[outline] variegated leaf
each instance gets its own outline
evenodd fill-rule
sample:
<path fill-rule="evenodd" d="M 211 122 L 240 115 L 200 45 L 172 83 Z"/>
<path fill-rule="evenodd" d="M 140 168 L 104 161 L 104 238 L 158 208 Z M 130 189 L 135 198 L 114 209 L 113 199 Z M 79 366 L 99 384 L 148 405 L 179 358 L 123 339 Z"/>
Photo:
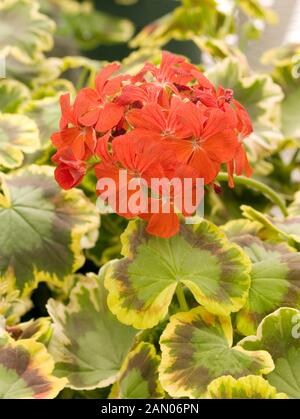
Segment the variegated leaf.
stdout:
<path fill-rule="evenodd" d="M 23 339 L 15 341 L 5 333 L 0 335 L 0 399 L 53 399 L 64 387 L 67 381 L 66 378 L 57 378 L 52 375 L 54 365 L 53 360 L 42 343 L 37 342 L 33 339 Z"/>
<path fill-rule="evenodd" d="M 261 320 L 268 314 L 282 306 L 287 306 L 296 308 L 300 308 L 300 253 L 296 251 L 285 243 L 274 243 L 262 240 L 257 237 L 249 235 L 244 235 L 239 237 L 235 238 L 235 242 L 244 249 L 252 261 L 251 278 L 251 282 L 248 299 L 245 305 L 237 314 L 237 327 L 239 332 L 246 336 L 254 334 Z"/>
<path fill-rule="evenodd" d="M 256 221 L 262 224 L 265 230 L 265 235 L 272 239 L 273 238 L 277 240 L 285 240 L 293 244 L 300 244 L 300 215 L 290 215 L 285 218 L 281 219 L 272 217 L 267 214 L 264 214 L 258 211 L 251 207 L 242 204 L 241 208 L 245 217 L 253 221 Z"/>
<path fill-rule="evenodd" d="M 107 44 L 107 45 L 126 42 L 131 38 L 134 32 L 134 26 L 130 21 L 124 18 L 111 15 L 95 9 L 91 3 L 87 2 L 78 3 L 74 1 L 70 8 L 67 3 L 64 7 L 65 2 L 61 2 L 60 7 L 60 18 L 58 24 L 58 34 L 62 37 L 67 37 L 71 43 L 74 40 L 80 49 L 93 49 L 100 45 Z"/>
<path fill-rule="evenodd" d="M 14 340 L 27 339 L 32 339 L 36 341 L 40 342 L 46 345 L 48 344 L 52 334 L 51 322 L 49 318 L 41 317 L 36 320 L 32 319 L 26 322 L 25 322 L 10 326 L 6 325 L 5 329 Z"/>
<path fill-rule="evenodd" d="M 7 168 L 16 168 L 22 165 L 24 157 L 24 153 L 32 153 L 38 149 L 40 145 L 39 134 L 36 123 L 31 119 L 26 116 L 17 114 L 0 114 L 0 167 L 3 166 Z"/>
<path fill-rule="evenodd" d="M 31 308 L 33 304 L 31 300 L 28 296 L 24 298 L 20 298 L 20 292 L 15 288 L 14 283 L 14 277 L 10 277 L 0 279 L 0 318 L 2 317 L 6 325 L 14 324 L 20 321 L 20 317 L 24 315 Z"/>
<path fill-rule="evenodd" d="M 276 388 L 278 392 L 286 393 L 291 398 L 300 399 L 300 311 L 295 309 L 283 307 L 264 318 L 257 330 L 256 336 L 251 336 L 247 337 L 238 344 L 246 350 L 267 350 L 271 355 L 274 361 L 275 369 L 266 377 L 270 384 Z"/>
<path fill-rule="evenodd" d="M 70 303 L 66 306 L 56 300 L 50 300 L 48 304 L 48 310 L 53 320 L 54 333 L 49 348 L 56 362 L 55 374 L 60 377 L 67 376 L 69 381 L 68 386 L 74 389 L 92 389 L 107 386 L 115 382 L 123 361 L 132 344 L 137 331 L 132 328 L 119 323 L 107 307 L 106 301 L 107 293 L 103 286 L 103 276 L 108 266 L 103 266 L 99 276 L 92 274 L 79 280 L 76 286 L 71 292 Z"/>
<path fill-rule="evenodd" d="M 163 333 L 160 340 L 162 355 L 160 370 L 160 380 L 164 389 L 174 398 L 183 397 L 197 398 L 205 397 L 208 385 L 215 379 L 223 375 L 231 375 L 237 378 L 251 374 L 258 375 L 270 373 L 274 367 L 272 359 L 267 351 L 248 351 L 238 346 L 233 346 L 233 332 L 230 317 L 219 317 L 207 312 L 202 306 L 187 312 L 179 313 L 172 316 L 170 322 Z"/>
<path fill-rule="evenodd" d="M 277 151 L 279 147 L 285 139 L 280 131 L 280 104 L 283 98 L 283 93 L 281 87 L 273 81 L 269 75 L 259 74 L 250 74 L 249 69 L 246 64 L 241 65 L 241 60 L 236 58 L 231 57 L 218 62 L 215 67 L 211 68 L 207 74 L 208 78 L 216 85 L 222 85 L 223 87 L 233 89 L 235 98 L 244 106 L 249 113 L 254 127 L 254 133 L 244 141 L 248 150 L 248 155 L 251 161 L 255 162 Z"/>
<path fill-rule="evenodd" d="M 22 107 L 22 112 L 33 120 L 34 120 L 37 125 L 39 131 L 39 135 L 41 142 L 41 146 L 44 148 L 50 145 L 50 138 L 53 132 L 58 131 L 58 125 L 61 113 L 59 102 L 59 95 L 55 95 L 57 96 L 48 97 L 38 100 L 31 101 L 26 104 Z"/>
<path fill-rule="evenodd" d="M 53 176 L 53 169 L 46 166 L 32 166 L 28 168 L 2 177 L 2 187 L 3 195 L 0 194 L 0 273 L 1 279 L 15 277 L 15 286 L 24 295 L 28 294 L 40 281 L 48 281 L 58 286 L 62 285 L 65 278 L 80 267 L 84 262 L 82 251 L 83 240 L 86 235 L 98 230 L 99 222 L 99 216 L 94 205 L 79 190 L 63 191 L 57 186 Z"/>
<path fill-rule="evenodd" d="M 0 112 L 5 113 L 12 113 L 16 112 L 20 105 L 26 101 L 30 99 L 30 92 L 27 86 L 15 80 L 11 79 L 2 79 L 0 82 Z"/>
<path fill-rule="evenodd" d="M 256 236 L 259 232 L 261 230 L 262 226 L 260 223 L 246 219 L 235 219 L 227 222 L 227 223 L 220 227 L 222 231 L 224 231 L 227 237 L 231 240 L 233 240 L 238 237 L 245 235 L 252 235 Z"/>
<path fill-rule="evenodd" d="M 38 58 L 41 52 L 51 49 L 53 42 L 52 36 L 55 28 L 54 22 L 38 11 L 39 7 L 39 3 L 34 0 L 3 0 L 0 5 L 0 50 L 6 48 L 18 55 L 20 61 L 25 62 Z"/>
<path fill-rule="evenodd" d="M 158 374 L 158 367 L 160 363 L 160 358 L 156 353 L 154 345 L 144 342 L 140 342 L 127 356 L 120 371 L 119 378 L 112 391 L 111 397 L 122 399 L 160 399 L 164 397 L 164 392 L 160 384 Z"/>
<path fill-rule="evenodd" d="M 259 376 L 249 375 L 249 376 L 238 378 L 240 379 L 235 379 L 231 376 L 223 376 L 218 378 L 211 382 L 208 388 L 206 397 L 209 399 L 288 399 L 287 395 L 283 393 L 278 393 L 275 387 L 271 386 L 265 379 Z"/>

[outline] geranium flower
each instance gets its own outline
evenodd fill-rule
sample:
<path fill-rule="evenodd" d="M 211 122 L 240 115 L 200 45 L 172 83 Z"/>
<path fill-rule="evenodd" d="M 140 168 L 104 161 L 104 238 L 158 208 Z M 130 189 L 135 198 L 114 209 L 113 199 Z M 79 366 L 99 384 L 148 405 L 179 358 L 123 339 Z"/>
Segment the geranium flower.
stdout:
<path fill-rule="evenodd" d="M 140 217 L 148 222 L 147 233 L 162 237 L 170 237 L 179 231 L 179 213 L 185 216 L 192 215 L 196 208 L 191 204 L 189 211 L 185 207 L 185 197 L 191 202 L 198 201 L 198 180 L 202 178 L 204 183 L 214 186 L 214 182 L 223 164 L 227 165 L 229 176 L 229 185 L 233 187 L 233 174 L 250 176 L 252 172 L 247 157 L 243 142 L 252 133 L 252 125 L 248 114 L 241 104 L 234 99 L 234 92 L 221 86 L 216 89 L 200 70 L 182 57 L 163 51 L 160 67 L 147 62 L 136 75 L 114 75 L 121 68 L 117 63 L 109 64 L 98 73 L 95 82 L 95 88 L 84 88 L 79 91 L 73 105 L 68 94 L 60 98 L 61 110 L 60 131 L 52 135 L 52 141 L 57 150 L 52 160 L 57 165 L 55 176 L 61 187 L 68 189 L 79 184 L 88 169 L 94 168 L 98 181 L 95 192 L 106 202 L 111 203 L 118 214 L 127 218 Z M 191 179 L 191 188 L 180 193 L 176 182 Z M 157 186 L 151 182 L 156 179 L 164 181 Z M 112 189 L 107 188 L 106 181 L 115 185 Z M 135 194 L 139 189 L 143 191 L 142 195 Z"/>
<path fill-rule="evenodd" d="M 97 141 L 94 128 L 89 127 L 82 127 L 78 126 L 76 127 L 64 128 L 63 130 L 53 134 L 51 138 L 53 144 L 59 151 L 59 153 L 63 153 L 67 150 L 71 150 L 72 153 L 75 159 L 84 160 L 90 157 L 94 153 Z"/>
<path fill-rule="evenodd" d="M 169 138 L 173 137 L 180 138 L 185 138 L 189 136 L 190 128 L 184 124 L 178 115 L 178 109 L 182 104 L 181 100 L 175 96 L 171 98 L 171 102 L 167 109 L 162 107 L 158 104 L 147 104 L 141 109 L 137 109 L 133 110 L 128 114 L 127 119 L 132 126 L 137 129 L 137 133 L 147 134 L 153 137 Z"/>
<path fill-rule="evenodd" d="M 131 189 L 129 185 L 138 186 L 139 182 L 146 182 L 146 186 L 151 184 L 153 178 L 161 178 L 167 176 L 171 176 L 177 163 L 172 152 L 162 153 L 162 145 L 148 139 L 136 136 L 133 132 L 123 136 L 119 136 L 112 141 L 112 155 L 106 149 L 109 140 L 107 136 L 101 142 L 98 149 L 98 154 L 102 156 L 103 161 L 95 166 L 96 179 L 109 178 L 114 181 L 116 188 L 114 192 L 116 196 L 115 203 L 115 211 L 119 214 L 127 218 L 131 218 L 146 210 L 148 203 L 142 208 L 138 205 L 140 209 L 130 210 L 126 204 L 134 194 L 136 192 L 136 188 Z M 107 201 L 111 197 L 109 193 L 103 194 L 103 190 L 98 189 L 97 193 L 102 195 Z M 120 170 L 126 170 L 126 178 L 120 183 Z M 126 196 L 126 203 L 123 202 L 123 196 Z"/>
<path fill-rule="evenodd" d="M 120 66 L 115 63 L 107 66 L 99 72 L 96 78 L 96 89 L 86 88 L 81 90 L 78 95 L 79 99 L 79 122 L 85 126 L 94 126 L 97 132 L 106 132 L 118 124 L 123 115 L 124 109 L 121 105 L 112 101 L 112 97 L 120 90 L 123 80 L 127 78 L 126 76 L 117 76 L 110 80 L 109 77 L 118 70 Z"/>
<path fill-rule="evenodd" d="M 238 146 L 237 138 L 233 130 L 228 128 L 227 119 L 224 113 L 218 109 L 211 109 L 207 117 L 199 107 L 192 103 L 186 103 L 181 106 L 180 111 L 181 117 L 190 131 L 190 137 L 187 139 L 172 139 L 172 144 L 176 151 L 178 160 L 182 162 L 190 165 L 196 170 L 199 177 L 204 179 L 205 184 L 211 183 L 215 178 L 220 168 L 221 163 L 229 162 L 233 158 L 235 151 Z"/>
<path fill-rule="evenodd" d="M 244 139 L 248 137 L 253 131 L 252 123 L 248 114 L 244 107 L 238 102 L 234 100 L 234 105 L 236 109 L 237 119 L 237 128 L 236 128 L 238 139 L 238 146 L 236 150 L 232 160 L 227 164 L 227 169 L 229 177 L 229 183 L 230 187 L 234 186 L 233 178 L 233 174 L 241 175 L 243 174 L 249 177 L 252 175 L 253 171 L 249 163 L 246 152 L 244 148 L 243 143 Z"/>
<path fill-rule="evenodd" d="M 135 105 L 132 107 L 142 107 L 148 104 L 155 104 L 159 103 L 162 106 L 166 106 L 169 100 L 169 96 L 168 96 L 163 88 L 154 84 L 150 83 L 146 83 L 142 85 L 125 85 L 120 96 L 116 102 L 124 106 L 129 105 Z"/>
<path fill-rule="evenodd" d="M 149 199 L 148 204 L 148 209 L 147 213 L 139 214 L 140 217 L 148 222 L 146 231 L 150 234 L 164 238 L 172 237 L 179 232 L 180 224 L 180 214 L 187 216 L 191 216 L 200 203 L 203 198 L 204 192 L 203 187 L 196 191 L 196 171 L 188 165 L 178 164 L 174 169 L 172 175 L 169 179 L 165 178 L 164 182 L 159 183 L 159 187 L 153 190 L 156 196 Z M 188 178 L 191 181 L 187 182 Z M 187 201 L 189 204 L 187 207 Z"/>
<path fill-rule="evenodd" d="M 176 90 L 175 84 L 183 85 L 193 80 L 195 76 L 191 72 L 191 68 L 195 69 L 195 66 L 192 67 L 187 63 L 185 58 L 177 55 L 172 54 L 163 50 L 161 63 L 159 67 L 157 67 L 150 63 L 146 63 L 142 70 L 135 76 L 131 78 L 133 82 L 140 81 L 145 81 L 145 74 L 150 73 L 160 85 L 164 87 L 169 86 L 172 90 Z"/>
<path fill-rule="evenodd" d="M 59 154 L 71 154 L 74 159 L 85 160 L 91 156 L 95 152 L 96 142 L 97 142 L 95 130 L 91 127 L 85 127 L 81 126 L 78 120 L 78 116 L 80 105 L 80 97 L 77 97 L 72 107 L 69 94 L 65 94 L 60 97 L 60 103 L 62 116 L 60 122 L 60 131 L 52 134 L 51 139 L 53 144 L 57 149 Z"/>
<path fill-rule="evenodd" d="M 72 188 L 78 185 L 82 180 L 87 170 L 87 163 L 81 160 L 78 160 L 73 156 L 71 152 L 67 152 L 63 155 L 57 153 L 52 157 L 52 161 L 58 164 L 54 172 L 56 181 L 63 189 L 67 190 Z"/>

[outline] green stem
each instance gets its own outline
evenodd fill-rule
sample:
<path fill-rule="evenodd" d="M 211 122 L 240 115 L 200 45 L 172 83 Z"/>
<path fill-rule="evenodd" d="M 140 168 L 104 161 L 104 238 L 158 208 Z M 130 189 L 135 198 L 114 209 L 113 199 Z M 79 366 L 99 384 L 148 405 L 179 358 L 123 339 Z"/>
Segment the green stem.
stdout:
<path fill-rule="evenodd" d="M 300 153 L 300 148 L 298 148 L 295 152 L 290 163 L 290 166 L 294 166 L 294 165 L 297 161 L 297 159 Z"/>
<path fill-rule="evenodd" d="M 279 207 L 282 212 L 284 216 L 287 216 L 288 214 L 285 202 L 275 191 L 265 184 L 261 182 L 254 179 L 243 176 L 235 176 L 234 174 L 233 178 L 235 184 L 240 184 L 261 192 L 263 194 Z M 222 181 L 228 181 L 228 174 L 224 172 L 220 172 L 215 180 Z"/>
<path fill-rule="evenodd" d="M 188 305 L 186 301 L 184 293 L 182 284 L 180 283 L 178 283 L 176 290 L 176 294 L 177 298 L 181 311 L 188 311 L 189 309 Z"/>
<path fill-rule="evenodd" d="M 84 67 L 81 71 L 81 72 L 78 78 L 76 85 L 76 90 L 78 91 L 85 86 L 86 80 L 89 73 L 89 69 Z"/>

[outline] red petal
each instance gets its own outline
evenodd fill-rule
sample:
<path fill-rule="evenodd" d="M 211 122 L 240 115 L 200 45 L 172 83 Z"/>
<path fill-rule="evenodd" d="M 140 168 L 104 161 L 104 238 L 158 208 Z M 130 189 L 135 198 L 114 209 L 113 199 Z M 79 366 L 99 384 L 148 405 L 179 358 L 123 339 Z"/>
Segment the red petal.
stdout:
<path fill-rule="evenodd" d="M 99 118 L 101 111 L 101 109 L 99 108 L 94 108 L 94 109 L 87 111 L 84 115 L 79 118 L 80 123 L 85 126 L 87 127 L 94 126 L 97 122 Z"/>
<path fill-rule="evenodd" d="M 61 132 L 59 131 L 60 132 L 56 132 L 51 135 L 51 140 L 54 146 L 59 149 L 62 145 L 63 147 L 63 142 L 61 136 Z"/>
<path fill-rule="evenodd" d="M 236 112 L 238 120 L 238 124 L 237 128 L 244 138 L 250 135 L 253 131 L 252 123 L 249 115 L 245 108 L 238 102 L 237 101 L 233 101 L 233 103 L 236 108 Z"/>
<path fill-rule="evenodd" d="M 98 139 L 96 148 L 95 153 L 98 156 L 103 160 L 107 162 L 112 162 L 112 156 L 109 152 L 108 149 L 108 145 L 110 138 L 110 133 L 108 133 Z"/>
<path fill-rule="evenodd" d="M 85 140 L 85 144 L 91 153 L 94 153 L 96 148 L 97 140 L 95 130 L 92 128 L 87 128 L 86 131 Z"/>
<path fill-rule="evenodd" d="M 197 170 L 197 174 L 199 178 L 204 178 L 204 184 L 208 184 L 212 182 L 216 177 L 220 169 L 220 163 L 217 162 L 210 159 L 206 152 L 202 149 L 198 149 L 198 150 L 194 152 L 189 162 L 192 167 Z"/>
<path fill-rule="evenodd" d="M 60 96 L 60 100 L 61 114 L 62 114 L 60 122 L 60 129 L 62 129 L 66 128 L 69 122 L 71 122 L 71 112 L 70 95 L 71 94 L 67 93 Z"/>
<path fill-rule="evenodd" d="M 234 175 L 234 162 L 233 160 L 227 163 L 228 180 L 228 184 L 230 188 L 233 188 L 234 186 L 233 173 Z"/>
<path fill-rule="evenodd" d="M 103 86 L 104 88 L 105 83 L 111 75 L 117 71 L 120 67 L 120 65 L 116 63 L 111 63 L 106 66 L 97 74 L 95 82 L 96 86 L 96 88 L 99 94 L 102 95 L 103 91 Z"/>
<path fill-rule="evenodd" d="M 196 69 L 191 69 L 191 73 L 198 82 L 201 87 L 203 88 L 210 89 L 214 89 L 213 85 L 212 84 L 200 71 L 195 68 Z"/>
<path fill-rule="evenodd" d="M 67 190 L 79 184 L 85 175 L 86 169 L 83 165 L 76 167 L 78 168 L 67 166 L 69 165 L 64 164 L 60 164 L 55 170 L 55 178 L 57 182 L 63 189 Z"/>
<path fill-rule="evenodd" d="M 76 159 L 80 160 L 84 158 L 85 152 L 85 148 L 84 137 L 82 136 L 78 136 L 75 141 L 74 140 L 71 146 L 71 149 L 75 158 Z"/>
<path fill-rule="evenodd" d="M 207 119 L 204 115 L 202 111 L 196 105 L 192 103 L 185 103 L 178 109 L 179 116 L 183 122 L 185 126 L 186 127 L 190 130 L 191 134 L 198 138 L 201 137 L 202 132 L 204 123 Z"/>
<path fill-rule="evenodd" d="M 228 120 L 226 114 L 222 110 L 214 108 L 210 108 L 208 118 L 204 127 L 203 135 L 203 138 L 208 138 L 229 128 L 228 124 Z"/>
<path fill-rule="evenodd" d="M 99 109 L 100 103 L 98 93 L 94 90 L 89 88 L 85 88 L 80 91 L 75 101 L 74 106 L 74 112 L 78 115 L 78 119 L 81 124 L 86 126 L 90 126 L 94 125 L 97 121 L 99 116 Z"/>
<path fill-rule="evenodd" d="M 205 150 L 211 159 L 221 163 L 224 163 L 232 160 L 239 145 L 237 138 L 233 130 L 227 129 L 223 131 L 218 133 L 217 133 L 210 137 L 206 139 L 202 146 Z"/>
<path fill-rule="evenodd" d="M 252 175 L 253 171 L 248 161 L 247 155 L 242 145 L 241 144 L 237 151 L 235 156 L 236 174 L 240 175 L 244 174 L 249 177 Z"/>
<path fill-rule="evenodd" d="M 111 129 L 117 125 L 123 116 L 124 112 L 124 108 L 121 106 L 117 104 L 113 103 L 108 103 L 104 105 L 104 107 L 100 112 L 99 118 L 95 128 L 97 132 L 105 132 Z"/>
<path fill-rule="evenodd" d="M 184 164 L 188 162 L 191 157 L 193 153 L 193 146 L 191 140 L 175 139 L 171 139 L 169 140 L 165 140 L 169 145 L 170 149 L 172 149 L 175 151 L 176 155 L 178 161 Z"/>
<path fill-rule="evenodd" d="M 165 130 L 166 124 L 167 112 L 164 112 L 160 106 L 156 104 L 150 104 L 139 110 L 134 110 L 129 113 L 127 118 L 130 124 L 136 128 L 141 128 L 157 132 L 161 132 Z"/>
<path fill-rule="evenodd" d="M 112 79 L 107 81 L 104 87 L 102 92 L 104 96 L 112 96 L 116 94 L 116 93 L 120 91 L 122 85 L 122 81 L 128 77 L 122 75 L 122 76 L 115 77 Z"/>
<path fill-rule="evenodd" d="M 147 226 L 146 230 L 149 234 L 163 238 L 167 238 L 171 237 L 175 235 L 179 232 L 180 223 L 178 217 L 176 213 L 172 212 L 173 213 L 163 213 L 153 214 L 150 219 Z"/>

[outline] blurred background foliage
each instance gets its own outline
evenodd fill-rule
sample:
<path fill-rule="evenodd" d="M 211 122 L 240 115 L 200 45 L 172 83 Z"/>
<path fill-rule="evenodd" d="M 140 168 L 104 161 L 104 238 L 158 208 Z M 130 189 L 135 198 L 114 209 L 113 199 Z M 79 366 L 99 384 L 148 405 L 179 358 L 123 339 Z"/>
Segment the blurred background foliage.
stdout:
<path fill-rule="evenodd" d="M 291 27 L 282 27 L 276 8 L 266 7 L 261 0 L 100 0 L 91 1 L 61 0 L 2 0 L 0 4 L 0 62 L 6 64 L 6 75 L 0 79 L 0 167 L 2 174 L 11 176 L 11 187 L 17 188 L 19 176 L 23 180 L 25 170 L 28 184 L 42 188 L 44 177 L 34 169 L 26 172 L 30 164 L 51 166 L 52 147 L 50 143 L 50 135 L 57 130 L 60 115 L 59 96 L 66 91 L 75 94 L 79 88 L 92 84 L 96 73 L 107 61 L 116 60 L 123 62 L 123 71 L 137 71 L 147 59 L 157 64 L 163 48 L 186 56 L 201 68 L 215 84 L 234 89 L 235 97 L 249 110 L 255 131 L 246 141 L 250 160 L 254 169 L 254 178 L 270 186 L 288 203 L 292 202 L 300 183 L 300 125 L 299 114 L 300 92 L 300 39 L 280 36 Z M 0 288 L 0 311 L 12 324 L 26 313 L 25 319 L 46 314 L 45 304 L 50 295 L 60 299 L 66 298 L 73 282 L 72 273 L 80 268 L 80 272 L 96 271 L 103 263 L 120 255 L 120 236 L 126 225 L 126 221 L 114 215 L 102 217 L 100 228 L 93 211 L 86 211 L 96 202 L 94 177 L 90 173 L 80 187 L 84 192 L 74 225 L 80 224 L 80 255 L 70 246 L 68 257 L 81 260 L 67 272 L 54 272 L 52 276 L 35 275 L 23 297 L 13 284 L 10 266 L 0 258 L 0 272 L 4 279 Z M 205 203 L 207 217 L 218 224 L 241 216 L 240 204 L 248 204 L 261 211 L 278 214 L 278 209 L 261 194 L 238 185 L 232 190 L 222 183 L 221 194 L 209 189 Z M 272 49 L 263 48 L 271 43 L 262 41 L 270 26 L 276 28 L 281 41 L 274 37 Z M 66 211 L 70 211 L 71 197 L 58 192 L 53 186 L 53 197 L 62 201 Z M 35 241 L 35 251 L 30 255 L 33 264 L 42 251 L 42 241 Z M 0 210 L 7 207 L 9 199 L 3 187 L 0 196 Z M 291 3 L 290 11 L 300 2 L 277 0 L 274 5 Z M 15 233 L 20 242 L 25 234 L 21 227 Z M 28 220 L 38 225 L 39 221 L 32 211 Z M 73 237 L 73 227 L 65 225 L 66 233 Z M 67 277 L 63 288 L 56 277 Z M 0 216 L 0 230 L 5 231 L 5 225 Z M 260 49 L 260 55 L 253 53 L 257 45 Z"/>
<path fill-rule="evenodd" d="M 59 114 L 58 99 L 61 93 L 68 91 L 74 94 L 81 87 L 92 84 L 96 73 L 106 61 L 116 60 L 123 61 L 123 71 L 137 71 L 146 59 L 158 63 L 162 47 L 185 56 L 205 70 L 214 83 L 222 83 L 225 87 L 234 89 L 236 98 L 248 109 L 254 123 L 254 133 L 247 141 L 250 159 L 255 169 L 255 176 L 261 178 L 289 200 L 298 187 L 299 175 L 299 127 L 297 105 L 300 93 L 299 81 L 300 67 L 299 43 L 288 43 L 269 50 L 263 50 L 259 60 L 252 53 L 271 27 L 278 28 L 278 38 L 283 39 L 282 31 L 287 34 L 293 24 L 283 28 L 275 9 L 281 5 L 282 1 L 250 0 L 118 0 L 110 1 L 102 0 L 88 1 L 64 0 L 4 0 L 0 7 L 0 53 L 6 60 L 6 78 L 1 83 L 0 111 L 5 114 L 20 114 L 27 125 L 25 130 L 37 131 L 20 146 L 18 139 L 10 139 L 10 144 L 6 144 L 14 154 L 11 162 L 6 151 L 6 163 L 1 163 L 5 170 L 19 167 L 24 163 L 49 163 L 51 148 L 49 141 L 50 134 L 56 129 Z M 82 186 L 93 199 L 93 179 L 87 178 Z M 233 195 L 239 194 L 239 188 L 232 192 L 224 187 L 224 192 Z M 289 6 L 291 12 L 299 2 L 291 0 Z M 214 209 L 219 198 L 213 195 Z M 10 118 L 4 114 L 2 125 Z M 262 206 L 269 204 L 263 200 Z M 238 207 L 240 198 L 236 200 Z"/>

